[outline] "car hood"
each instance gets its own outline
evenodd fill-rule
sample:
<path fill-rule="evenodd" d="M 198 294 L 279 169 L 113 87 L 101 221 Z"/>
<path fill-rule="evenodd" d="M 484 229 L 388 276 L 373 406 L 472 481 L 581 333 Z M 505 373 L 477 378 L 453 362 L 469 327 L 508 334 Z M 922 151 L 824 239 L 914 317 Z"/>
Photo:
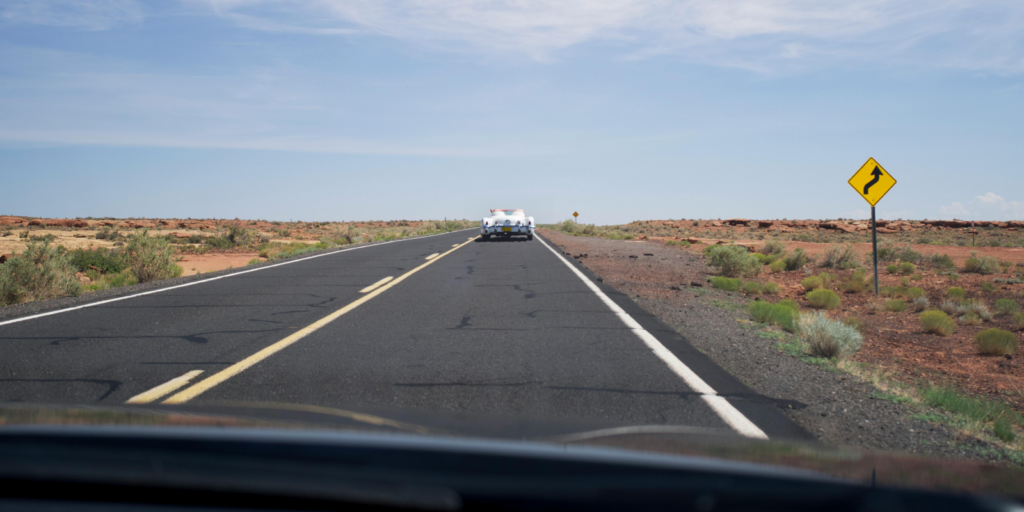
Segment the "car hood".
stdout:
<path fill-rule="evenodd" d="M 150 428 L 154 427 L 235 429 L 314 432 L 322 435 L 364 433 L 424 436 L 437 439 L 457 439 L 475 443 L 515 441 L 520 446 L 599 448 L 665 455 L 789 468 L 849 481 L 891 487 L 970 492 L 1024 498 L 1024 472 L 1022 468 L 970 460 L 943 459 L 787 440 L 756 440 L 744 438 L 729 431 L 669 425 L 626 425 L 603 422 L 537 420 L 506 416 L 369 408 L 337 408 L 295 404 L 246 402 L 179 406 L 83 406 L 6 404 L 0 407 L 0 427 L 51 429 L 55 426 Z"/>

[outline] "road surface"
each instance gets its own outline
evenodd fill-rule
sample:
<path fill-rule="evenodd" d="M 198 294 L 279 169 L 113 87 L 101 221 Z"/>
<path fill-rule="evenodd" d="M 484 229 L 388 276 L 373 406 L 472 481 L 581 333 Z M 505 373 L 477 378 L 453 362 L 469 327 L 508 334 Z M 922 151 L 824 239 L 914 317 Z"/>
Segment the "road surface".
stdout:
<path fill-rule="evenodd" d="M 453 413 L 468 423 L 491 417 L 615 428 L 669 428 L 758 438 L 807 438 L 807 434 L 787 418 L 772 401 L 753 392 L 693 348 L 683 338 L 621 294 L 599 282 L 579 264 L 540 237 L 530 242 L 482 242 L 473 229 L 440 235 L 362 246 L 148 293 L 49 314 L 0 322 L 0 402 L 194 407 L 221 404 L 293 404 L 335 410 L 403 411 L 407 420 L 418 411 Z"/>

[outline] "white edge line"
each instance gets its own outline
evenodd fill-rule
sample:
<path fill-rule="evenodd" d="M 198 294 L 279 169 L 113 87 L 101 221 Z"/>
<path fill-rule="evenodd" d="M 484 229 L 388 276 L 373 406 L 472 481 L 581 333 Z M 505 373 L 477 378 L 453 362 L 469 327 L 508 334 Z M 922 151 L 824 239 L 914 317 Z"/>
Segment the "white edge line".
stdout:
<path fill-rule="evenodd" d="M 144 403 L 150 403 L 182 387 L 198 375 L 203 373 L 203 370 L 193 370 L 144 392 L 137 395 L 124 402 L 127 404 Z"/>
<path fill-rule="evenodd" d="M 100 305 L 186 287 L 210 282 L 221 279 L 232 277 L 285 265 L 291 264 L 340 253 L 399 242 L 422 239 L 437 236 L 441 236 L 457 232 L 438 233 L 440 234 L 411 237 L 354 247 L 323 253 L 248 270 L 241 271 L 219 276 L 202 279 L 178 285 L 166 287 L 130 295 L 108 299 L 71 307 L 4 321 L 0 321 L 0 326 L 11 324 Z M 478 229 L 474 227 L 458 231 Z"/>
<path fill-rule="evenodd" d="M 647 331 L 634 319 L 613 301 L 579 270 L 539 237 L 535 237 L 577 275 L 650 349 L 660 359 L 694 391 L 702 395 L 702 399 L 731 427 L 743 436 L 762 439 L 768 439 L 767 435 L 726 400 L 682 362 L 679 358 L 660 343 L 657 338 Z"/>
<path fill-rule="evenodd" d="M 379 287 L 391 281 L 395 276 L 388 276 L 368 286 L 360 291 L 360 293 L 366 293 L 370 292 Z"/>

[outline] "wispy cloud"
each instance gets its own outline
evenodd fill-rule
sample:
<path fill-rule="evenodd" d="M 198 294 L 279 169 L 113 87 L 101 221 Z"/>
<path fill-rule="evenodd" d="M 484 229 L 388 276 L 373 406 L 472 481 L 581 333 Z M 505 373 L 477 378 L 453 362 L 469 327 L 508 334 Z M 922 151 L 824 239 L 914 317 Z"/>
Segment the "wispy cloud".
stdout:
<path fill-rule="evenodd" d="M 456 50 L 496 50 L 523 54 L 541 60 L 556 58 L 560 50 L 590 42 L 618 45 L 622 57 L 641 58 L 662 53 L 711 64 L 770 70 L 798 62 L 823 64 L 853 60 L 978 69 L 1023 70 L 1024 3 L 1017 0 L 835 0 L 575 0 L 189 0 L 194 4 L 209 5 L 210 11 L 252 29 L 330 34 L 375 34 Z"/>
<path fill-rule="evenodd" d="M 6 0 L 0 8 L 0 20 L 9 23 L 72 27 L 91 30 L 102 30 L 128 23 L 135 23 L 143 18 L 143 11 L 134 0 Z"/>
<path fill-rule="evenodd" d="M 989 192 L 982 195 L 976 196 L 965 205 L 961 202 L 953 202 L 949 205 L 939 207 L 941 214 L 945 217 L 954 217 L 968 219 L 1000 219 L 1015 220 L 1024 219 L 1024 202 L 1007 200 L 993 192 Z"/>

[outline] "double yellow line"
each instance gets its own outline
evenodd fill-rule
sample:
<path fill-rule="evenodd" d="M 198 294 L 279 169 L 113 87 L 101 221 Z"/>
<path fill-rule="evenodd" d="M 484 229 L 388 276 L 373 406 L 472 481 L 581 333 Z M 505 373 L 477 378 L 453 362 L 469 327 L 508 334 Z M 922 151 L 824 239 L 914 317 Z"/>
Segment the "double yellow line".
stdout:
<path fill-rule="evenodd" d="M 179 404 L 187 402 L 192 399 L 282 350 L 321 328 L 398 284 L 410 276 L 464 246 L 474 241 L 477 237 L 473 237 L 466 242 L 458 244 L 446 252 L 430 258 L 423 264 L 373 290 L 362 297 L 324 317 L 310 325 L 271 345 L 219 372 L 167 398 L 163 403 L 168 404 Z M 148 403 L 139 401 L 137 396 L 132 403 Z M 151 401 L 160 397 L 154 396 Z"/>

